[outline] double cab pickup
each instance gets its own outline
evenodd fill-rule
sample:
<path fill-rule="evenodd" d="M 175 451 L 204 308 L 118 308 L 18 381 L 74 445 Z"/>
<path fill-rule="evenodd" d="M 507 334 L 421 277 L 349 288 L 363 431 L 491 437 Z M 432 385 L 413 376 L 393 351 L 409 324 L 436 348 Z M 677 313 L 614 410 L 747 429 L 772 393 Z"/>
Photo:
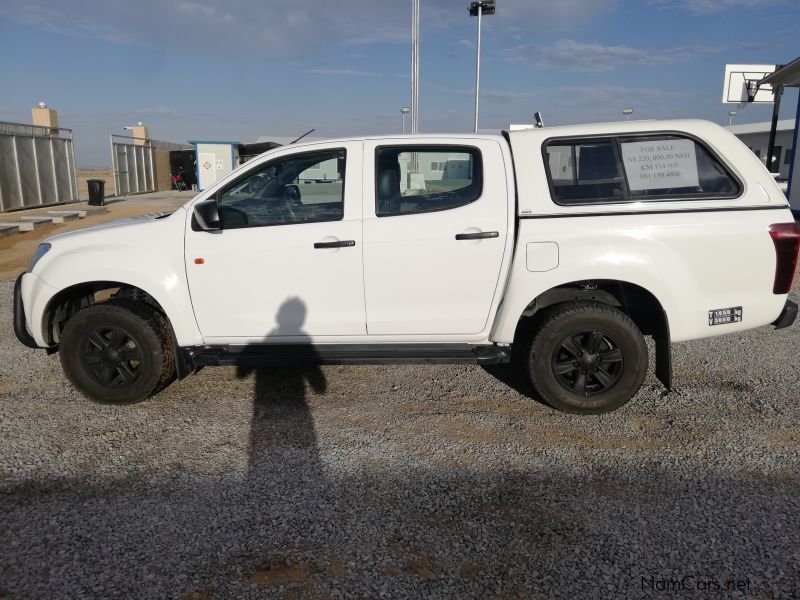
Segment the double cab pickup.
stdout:
<path fill-rule="evenodd" d="M 87 397 L 106 402 L 138 402 L 204 366 L 246 364 L 259 366 L 309 361 L 324 364 L 447 363 L 511 364 L 539 398 L 560 410 L 591 415 L 616 409 L 636 395 L 650 365 L 645 335 L 653 338 L 655 374 L 667 388 L 672 387 L 671 342 L 739 332 L 771 324 L 778 328 L 793 324 L 798 306 L 787 298 L 797 263 L 800 232 L 782 192 L 756 156 L 734 136 L 715 124 L 690 119 L 540 128 L 492 135 L 427 135 L 360 137 L 277 147 L 248 162 L 174 212 L 127 219 L 54 236 L 38 247 L 27 272 L 15 282 L 14 323 L 17 336 L 27 346 L 59 352 L 65 374 Z"/>

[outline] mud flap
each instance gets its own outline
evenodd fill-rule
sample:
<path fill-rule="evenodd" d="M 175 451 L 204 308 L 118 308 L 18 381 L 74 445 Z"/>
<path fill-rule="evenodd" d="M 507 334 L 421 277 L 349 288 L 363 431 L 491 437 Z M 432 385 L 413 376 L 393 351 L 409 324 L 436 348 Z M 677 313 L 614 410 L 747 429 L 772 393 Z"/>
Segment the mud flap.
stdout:
<path fill-rule="evenodd" d="M 655 373 L 658 378 L 669 392 L 673 389 L 672 359 L 671 352 L 671 342 L 668 318 L 664 311 L 661 323 L 653 333 L 653 338 L 656 346 Z"/>

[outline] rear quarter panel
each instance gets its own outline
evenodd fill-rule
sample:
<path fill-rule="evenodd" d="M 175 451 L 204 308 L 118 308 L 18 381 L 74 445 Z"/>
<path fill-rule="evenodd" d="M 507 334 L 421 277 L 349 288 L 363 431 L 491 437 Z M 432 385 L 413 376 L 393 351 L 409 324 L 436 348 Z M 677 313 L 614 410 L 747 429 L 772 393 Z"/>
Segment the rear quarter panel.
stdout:
<path fill-rule="evenodd" d="M 644 287 L 657 298 L 668 316 L 672 341 L 679 341 L 736 332 L 771 323 L 783 308 L 786 296 L 772 294 L 776 257 L 767 226 L 791 218 L 789 211 L 757 210 L 728 212 L 595 216 L 567 218 L 520 219 L 517 247 L 508 289 L 492 338 L 499 342 L 511 342 L 518 319 L 531 301 L 551 288 L 578 281 L 607 279 L 623 281 Z M 528 244 L 542 241 L 555 242 L 558 246 L 558 267 L 545 272 L 532 272 L 527 269 L 526 251 Z M 737 307 L 744 309 L 741 323 L 708 326 L 708 310 Z"/>
<path fill-rule="evenodd" d="M 772 294 L 776 261 L 775 250 L 768 231 L 769 224 L 793 221 L 786 199 L 757 157 L 736 137 L 715 124 L 703 121 L 682 120 L 601 124 L 511 132 L 510 138 L 516 169 L 518 189 L 518 238 L 507 292 L 491 337 L 496 342 L 511 342 L 519 317 L 531 301 L 551 288 L 579 281 L 605 279 L 629 282 L 647 289 L 659 300 L 668 317 L 673 342 L 736 332 L 771 323 L 783 308 L 787 296 Z M 670 132 L 696 137 L 721 159 L 742 184 L 742 195 L 728 199 L 701 199 L 560 206 L 552 201 L 541 149 L 549 138 Z M 558 245 L 558 266 L 545 272 L 530 272 L 527 267 L 530 252 L 547 245 L 527 246 L 536 242 L 552 242 Z M 707 313 L 711 310 L 742 306 L 742 322 L 709 326 Z"/>

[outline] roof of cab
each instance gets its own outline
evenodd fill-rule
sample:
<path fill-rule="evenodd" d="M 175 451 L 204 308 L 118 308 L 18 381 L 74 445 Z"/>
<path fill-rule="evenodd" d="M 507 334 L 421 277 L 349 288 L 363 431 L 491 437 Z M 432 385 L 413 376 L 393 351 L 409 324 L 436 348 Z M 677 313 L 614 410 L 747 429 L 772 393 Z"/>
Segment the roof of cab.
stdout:
<path fill-rule="evenodd" d="M 311 141 L 303 142 L 299 142 L 295 144 L 280 146 L 278 148 L 314 146 L 321 144 L 353 142 L 364 141 L 397 140 L 407 140 L 409 141 L 418 140 L 429 143 L 433 139 L 444 138 L 458 140 L 470 140 L 481 139 L 502 140 L 504 136 L 500 133 L 495 134 L 473 133 L 426 133 L 408 134 L 392 134 L 361 136 L 356 136 L 340 138 L 318 138 Z"/>

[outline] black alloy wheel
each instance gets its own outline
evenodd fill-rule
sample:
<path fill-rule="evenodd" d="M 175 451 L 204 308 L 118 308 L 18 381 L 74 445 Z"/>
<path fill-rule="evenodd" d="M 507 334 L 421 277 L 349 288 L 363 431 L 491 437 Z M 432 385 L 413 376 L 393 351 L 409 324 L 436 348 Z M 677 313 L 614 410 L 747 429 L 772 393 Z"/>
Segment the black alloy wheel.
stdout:
<path fill-rule="evenodd" d="M 171 382 L 176 372 L 171 328 L 164 315 L 149 305 L 124 299 L 113 299 L 106 302 L 85 307 L 70 317 L 63 329 L 59 343 L 60 358 L 65 373 L 75 386 L 89 398 L 98 402 L 123 404 L 141 401 L 158 392 Z"/>
<path fill-rule="evenodd" d="M 565 412 L 580 414 L 600 414 L 615 410 L 630 400 L 642 386 L 648 367 L 648 352 L 640 330 L 630 317 L 617 308 L 597 302 L 577 301 L 564 303 L 548 308 L 533 332 L 530 345 L 520 348 L 527 358 L 525 371 L 537 395 L 552 407 Z"/>
<path fill-rule="evenodd" d="M 138 377 L 142 359 L 142 354 L 135 337 L 125 330 L 118 328 L 99 328 L 87 332 L 82 341 L 80 356 L 81 362 L 87 373 L 90 373 L 99 384 L 112 389 L 117 389 L 131 385 Z"/>
<path fill-rule="evenodd" d="M 624 356 L 619 346 L 613 338 L 602 331 L 592 330 L 566 336 L 554 350 L 551 361 L 553 371 L 559 383 L 566 389 L 575 393 L 590 396 L 611 389 L 618 381 L 624 369 Z"/>

